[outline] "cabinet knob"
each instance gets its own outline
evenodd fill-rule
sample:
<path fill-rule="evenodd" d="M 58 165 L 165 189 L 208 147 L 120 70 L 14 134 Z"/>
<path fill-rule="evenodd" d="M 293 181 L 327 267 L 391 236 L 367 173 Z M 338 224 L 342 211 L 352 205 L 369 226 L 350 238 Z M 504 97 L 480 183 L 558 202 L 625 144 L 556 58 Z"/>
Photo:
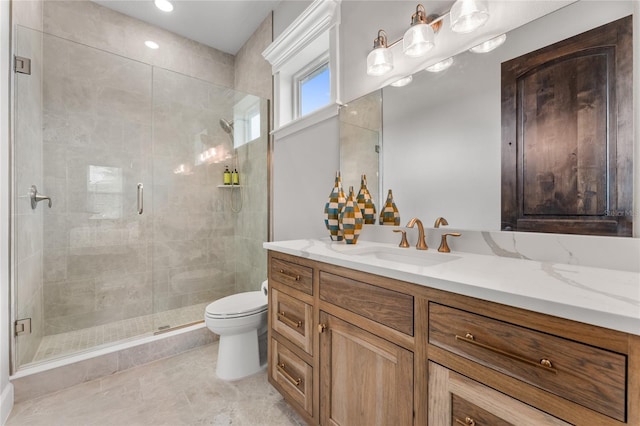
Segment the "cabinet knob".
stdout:
<path fill-rule="evenodd" d="M 553 366 L 550 360 L 546 359 L 542 359 L 541 358 L 540 363 L 543 367 L 552 368 Z"/>
<path fill-rule="evenodd" d="M 475 426 L 476 423 L 474 419 L 468 416 L 467 416 L 464 421 L 461 420 L 457 418 L 455 420 L 458 424 L 466 426 Z"/>
<path fill-rule="evenodd" d="M 327 327 L 326 324 L 320 323 L 322 324 L 318 324 L 318 333 L 323 333 Z"/>

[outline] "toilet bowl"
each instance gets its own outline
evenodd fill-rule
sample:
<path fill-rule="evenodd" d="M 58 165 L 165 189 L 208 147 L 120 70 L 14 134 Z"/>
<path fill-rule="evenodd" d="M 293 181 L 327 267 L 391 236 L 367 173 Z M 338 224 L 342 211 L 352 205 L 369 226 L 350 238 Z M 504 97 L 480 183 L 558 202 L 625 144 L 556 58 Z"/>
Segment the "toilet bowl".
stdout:
<path fill-rule="evenodd" d="M 205 311 L 205 323 L 210 330 L 220 336 L 216 374 L 220 378 L 224 380 L 236 380 L 256 373 L 264 367 L 265 362 L 261 362 L 259 340 L 267 334 L 267 307 L 266 284 L 263 282 L 263 290 L 240 293 L 222 298 L 208 305 Z"/>

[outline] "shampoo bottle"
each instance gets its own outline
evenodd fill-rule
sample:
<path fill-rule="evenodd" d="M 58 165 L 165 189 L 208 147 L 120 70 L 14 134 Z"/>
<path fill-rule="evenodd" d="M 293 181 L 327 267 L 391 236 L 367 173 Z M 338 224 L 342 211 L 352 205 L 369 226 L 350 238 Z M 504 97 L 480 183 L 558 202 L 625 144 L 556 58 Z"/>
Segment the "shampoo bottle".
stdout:
<path fill-rule="evenodd" d="M 229 170 L 228 166 L 225 166 L 225 170 L 223 174 L 223 184 L 226 185 L 231 185 L 231 174 Z"/>

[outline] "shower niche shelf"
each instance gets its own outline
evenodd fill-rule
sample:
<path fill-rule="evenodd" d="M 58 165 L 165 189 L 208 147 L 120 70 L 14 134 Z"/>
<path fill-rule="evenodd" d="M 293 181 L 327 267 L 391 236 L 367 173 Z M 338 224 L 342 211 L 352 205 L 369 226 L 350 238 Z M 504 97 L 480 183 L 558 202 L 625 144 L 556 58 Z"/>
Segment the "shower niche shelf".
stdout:
<path fill-rule="evenodd" d="M 226 189 L 235 188 L 242 188 L 245 186 L 243 185 L 217 185 L 218 188 L 228 188 Z"/>

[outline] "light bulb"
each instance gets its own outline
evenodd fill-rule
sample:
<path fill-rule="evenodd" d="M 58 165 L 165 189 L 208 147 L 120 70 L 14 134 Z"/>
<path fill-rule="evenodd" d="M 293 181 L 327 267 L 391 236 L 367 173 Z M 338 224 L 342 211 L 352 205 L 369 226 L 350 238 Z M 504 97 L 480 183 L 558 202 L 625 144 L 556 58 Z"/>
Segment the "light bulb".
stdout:
<path fill-rule="evenodd" d="M 454 61 L 452 57 L 443 60 L 437 63 L 426 68 L 425 70 L 431 72 L 439 72 L 443 71 L 447 69 L 452 65 Z"/>
<path fill-rule="evenodd" d="M 396 87 L 402 87 L 407 85 L 411 83 L 412 81 L 412 75 L 410 75 L 405 77 L 395 81 L 396 82 L 391 83 L 391 86 Z"/>
<path fill-rule="evenodd" d="M 498 36 L 490 39 L 480 44 L 469 49 L 472 53 L 486 53 L 491 51 L 497 48 L 503 44 L 507 38 L 506 34 L 502 34 Z"/>
<path fill-rule="evenodd" d="M 154 3 L 157 8 L 164 12 L 171 12 L 174 8 L 173 4 L 169 1 L 167 0 L 154 0 Z"/>
<path fill-rule="evenodd" d="M 434 31 L 430 24 L 423 23 L 419 23 L 411 26 L 405 33 L 403 37 L 403 51 L 407 56 L 414 57 L 420 57 L 424 55 L 435 46 L 434 41 Z"/>
<path fill-rule="evenodd" d="M 486 23 L 489 17 L 488 9 L 486 3 L 481 0 L 457 0 L 452 7 L 450 11 L 450 21 L 451 30 L 457 33 L 468 33 L 477 29 Z"/>
<path fill-rule="evenodd" d="M 373 76 L 379 76 L 383 75 L 387 73 L 393 69 L 393 57 L 392 53 L 388 48 L 384 47 L 379 47 L 374 49 L 368 54 L 367 59 L 367 74 Z"/>

